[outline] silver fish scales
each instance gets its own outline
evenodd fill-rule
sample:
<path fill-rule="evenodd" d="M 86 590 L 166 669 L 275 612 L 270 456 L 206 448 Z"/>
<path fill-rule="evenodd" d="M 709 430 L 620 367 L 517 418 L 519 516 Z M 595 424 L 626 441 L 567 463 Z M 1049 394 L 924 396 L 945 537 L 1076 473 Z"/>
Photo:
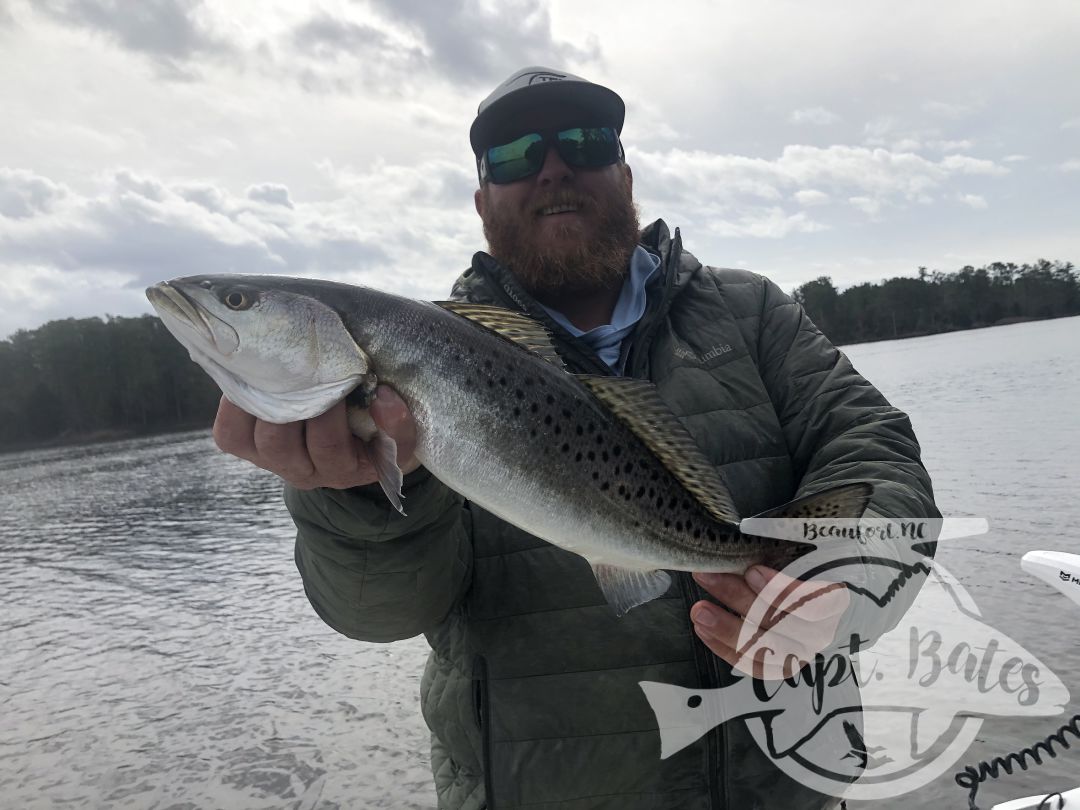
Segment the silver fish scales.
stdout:
<path fill-rule="evenodd" d="M 671 582 L 666 570 L 742 572 L 751 564 L 784 556 L 792 545 L 741 534 L 738 515 L 723 480 L 647 381 L 571 374 L 565 369 L 545 328 L 525 316 L 499 308 L 456 302 L 434 303 L 409 299 L 364 287 L 274 276 L 197 276 L 160 283 L 146 292 L 163 322 L 234 403 L 261 419 L 281 423 L 314 417 L 348 395 L 355 432 L 372 441 L 384 491 L 399 511 L 401 477 L 393 441 L 376 430 L 365 410 L 377 383 L 389 385 L 405 400 L 417 424 L 416 458 L 450 488 L 511 524 L 588 559 L 609 602 L 621 613 L 664 593 Z M 860 517 L 873 491 L 868 484 L 852 484 L 815 494 L 757 517 Z"/>

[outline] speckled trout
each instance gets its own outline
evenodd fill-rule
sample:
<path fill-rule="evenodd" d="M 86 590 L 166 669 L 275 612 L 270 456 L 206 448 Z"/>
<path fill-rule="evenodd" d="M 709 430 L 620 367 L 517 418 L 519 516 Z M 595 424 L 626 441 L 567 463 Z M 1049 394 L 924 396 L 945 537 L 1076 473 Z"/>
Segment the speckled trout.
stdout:
<path fill-rule="evenodd" d="M 495 307 L 458 302 L 422 302 L 363 287 L 297 278 L 232 275 L 187 277 L 149 287 L 147 295 L 164 324 L 234 404 L 261 419 L 279 424 L 318 416 L 346 397 L 352 431 L 368 441 L 383 490 L 395 508 L 403 511 L 394 440 L 377 430 L 366 409 L 378 383 L 394 388 L 410 408 L 417 427 L 416 457 L 434 476 L 472 502 L 525 531 L 584 557 L 592 566 L 601 590 L 619 614 L 665 593 L 672 581 L 666 570 L 740 572 L 758 561 L 775 565 L 793 552 L 795 544 L 740 533 L 740 518 L 720 473 L 707 461 L 651 383 L 635 379 L 574 374 L 565 368 L 545 327 L 522 314 Z M 873 492 L 869 483 L 844 485 L 790 503 L 755 517 L 860 518 Z"/>

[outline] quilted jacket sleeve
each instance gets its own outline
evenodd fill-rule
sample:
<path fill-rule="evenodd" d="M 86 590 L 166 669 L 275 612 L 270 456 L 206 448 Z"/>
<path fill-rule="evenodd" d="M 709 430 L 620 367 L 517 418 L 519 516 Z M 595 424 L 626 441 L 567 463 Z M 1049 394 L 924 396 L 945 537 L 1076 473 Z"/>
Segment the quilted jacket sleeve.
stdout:
<path fill-rule="evenodd" d="M 318 615 L 330 626 L 348 637 L 383 643 L 418 635 L 436 626 L 456 605 L 468 584 L 472 559 L 468 512 L 462 508 L 462 499 L 422 468 L 406 477 L 404 490 L 406 517 L 393 510 L 377 485 L 346 490 L 317 489 L 305 491 L 286 486 L 285 502 L 297 527 L 295 558 L 307 596 Z"/>
<path fill-rule="evenodd" d="M 920 448 L 907 415 L 889 404 L 882 394 L 856 371 L 848 359 L 816 328 L 800 306 L 774 284 L 764 279 L 758 350 L 759 369 L 779 417 L 799 482 L 797 497 L 842 484 L 863 481 L 876 487 L 867 517 L 910 518 L 936 518 L 941 516 L 935 505 L 930 478 L 920 459 Z M 850 582 L 880 596 L 892 588 L 897 594 L 881 609 L 864 600 L 854 600 L 837 636 L 842 642 L 858 631 L 864 649 L 896 625 L 913 602 L 925 577 L 923 570 L 910 568 L 920 557 L 912 552 L 910 540 L 876 538 L 856 544 L 862 559 L 883 558 L 901 564 L 900 568 L 877 564 L 863 566 L 863 582 Z M 907 564 L 909 576 L 899 576 Z"/>

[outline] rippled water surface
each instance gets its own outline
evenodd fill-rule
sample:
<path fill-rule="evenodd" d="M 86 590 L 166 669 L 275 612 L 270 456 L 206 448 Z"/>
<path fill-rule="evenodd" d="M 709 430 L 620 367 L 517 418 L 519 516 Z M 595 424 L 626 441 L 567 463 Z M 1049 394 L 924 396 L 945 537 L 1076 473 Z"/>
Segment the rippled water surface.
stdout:
<path fill-rule="evenodd" d="M 0 456 L 0 631 L 4 642 L 0 668 L 0 807 L 261 808 L 432 808 L 435 804 L 417 692 L 426 646 L 422 639 L 390 646 L 355 643 L 324 626 L 309 607 L 292 561 L 293 526 L 281 503 L 278 479 L 219 453 L 203 432 L 83 448 Z"/>
<path fill-rule="evenodd" d="M 365 644 L 339 636 L 320 622 L 308 605 L 292 561 L 293 530 L 274 477 L 218 453 L 205 432 L 0 456 L 0 807 L 259 808 L 433 808 L 427 733 L 419 714 L 417 687 L 427 647 L 422 639 L 390 645 Z M 1020 571 L 1019 557 L 1032 547 L 1080 551 L 1080 319 L 1072 318 L 846 348 L 857 368 L 911 415 L 945 514 L 986 516 L 991 534 L 954 541 L 937 557 L 968 589 L 986 619 L 1046 662 L 1080 696 L 1080 607 Z M 1042 768 L 981 789 L 979 803 L 1080 784 L 1079 745 Z M 988 719 L 963 763 L 1029 744 L 1056 728 L 1064 718 Z M 899 808 L 967 806 L 949 771 L 929 788 L 872 806 Z M 1068 714 L 1080 712 L 1075 695 Z"/>
<path fill-rule="evenodd" d="M 1080 711 L 1080 606 L 1021 570 L 1020 557 L 1030 549 L 1080 552 L 1080 317 L 846 347 L 844 351 L 859 370 L 910 416 L 923 449 L 923 459 L 932 476 L 938 505 L 946 516 L 986 516 L 991 533 L 944 543 L 935 558 L 967 589 L 985 621 L 1051 667 L 1073 692 L 1066 716 L 986 719 L 971 749 L 957 766 L 916 794 L 859 807 L 915 808 L 925 806 L 967 808 L 966 793 L 955 784 L 952 774 L 963 766 L 1032 745 Z M 1073 748 L 1042 767 L 987 783 L 978 791 L 979 806 L 989 808 L 995 801 L 1080 786 L 1080 740 L 1073 740 Z"/>

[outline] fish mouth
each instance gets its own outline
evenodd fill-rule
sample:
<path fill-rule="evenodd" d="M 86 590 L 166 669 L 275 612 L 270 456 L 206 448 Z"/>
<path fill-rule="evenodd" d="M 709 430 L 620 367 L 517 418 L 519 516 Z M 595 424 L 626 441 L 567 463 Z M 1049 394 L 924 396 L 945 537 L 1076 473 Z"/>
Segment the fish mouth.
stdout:
<path fill-rule="evenodd" d="M 215 343 L 213 331 L 201 308 L 181 291 L 170 283 L 164 281 L 147 288 L 145 294 L 153 307 L 163 319 L 167 317 L 172 322 L 184 326 L 193 331 L 202 339 L 211 345 Z"/>
<path fill-rule="evenodd" d="M 232 354 L 239 346 L 240 340 L 236 330 L 226 322 L 215 316 L 174 283 L 162 281 L 146 289 L 146 296 L 166 326 L 182 344 L 190 350 L 204 355 L 206 346 L 226 356 Z"/>

